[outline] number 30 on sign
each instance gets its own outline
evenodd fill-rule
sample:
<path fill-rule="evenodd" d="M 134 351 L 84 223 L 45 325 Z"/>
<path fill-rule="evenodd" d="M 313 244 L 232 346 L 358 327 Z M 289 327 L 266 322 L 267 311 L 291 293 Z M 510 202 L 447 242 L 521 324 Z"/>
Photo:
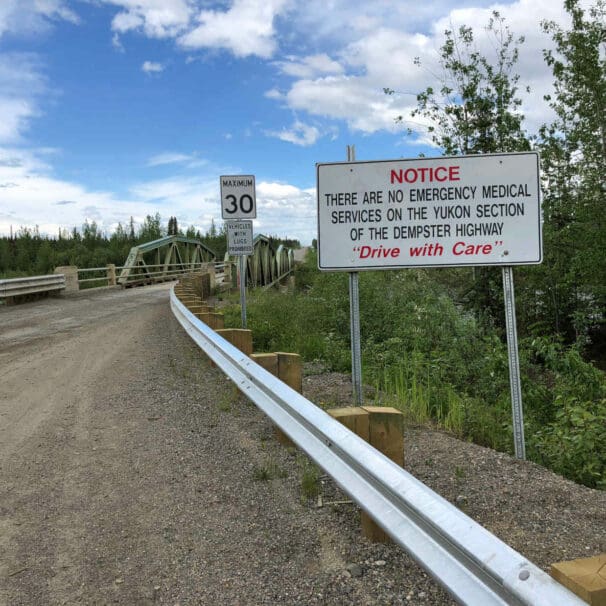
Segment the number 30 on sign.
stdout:
<path fill-rule="evenodd" d="M 256 206 L 255 179 L 254 175 L 228 175 L 220 177 L 220 182 L 222 217 L 224 219 L 251 219 L 256 218 Z"/>

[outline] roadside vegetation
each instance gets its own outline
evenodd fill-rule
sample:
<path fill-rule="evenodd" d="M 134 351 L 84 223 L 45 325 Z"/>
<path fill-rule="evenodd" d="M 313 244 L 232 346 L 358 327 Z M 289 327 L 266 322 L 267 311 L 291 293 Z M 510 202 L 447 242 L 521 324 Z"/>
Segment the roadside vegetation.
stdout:
<path fill-rule="evenodd" d="M 364 382 L 376 387 L 378 402 L 400 408 L 411 423 L 431 424 L 449 431 L 462 438 L 503 451 L 513 452 L 507 347 L 502 328 L 457 303 L 449 286 L 452 270 L 403 270 L 382 272 L 361 272 L 360 277 L 361 334 Z M 606 378 L 603 372 L 585 359 L 575 343 L 566 344 L 559 336 L 527 333 L 520 339 L 520 353 L 527 453 L 528 458 L 576 481 L 594 487 L 606 489 Z M 350 372 L 349 299 L 346 275 L 321 273 L 315 268 L 316 260 L 313 251 L 296 275 L 296 292 L 256 291 L 247 298 L 247 322 L 253 331 L 256 351 L 290 351 L 300 353 L 306 361 L 321 361 L 327 370 Z M 240 322 L 240 309 L 235 305 L 226 309 L 226 325 L 237 326 Z"/>

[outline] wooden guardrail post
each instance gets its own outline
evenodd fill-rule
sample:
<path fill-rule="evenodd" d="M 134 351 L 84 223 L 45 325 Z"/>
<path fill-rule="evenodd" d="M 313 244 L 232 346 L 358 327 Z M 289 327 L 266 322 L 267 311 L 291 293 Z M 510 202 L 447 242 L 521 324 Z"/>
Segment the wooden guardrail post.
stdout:
<path fill-rule="evenodd" d="M 369 415 L 369 443 L 401 467 L 404 467 L 403 415 L 401 411 L 391 407 L 374 407 L 366 406 L 362 407 Z M 383 530 L 366 512 L 362 510 L 361 515 L 362 535 L 374 542 L 391 542 L 390 538 Z"/>
<path fill-rule="evenodd" d="M 403 416 L 400 410 L 390 407 L 366 407 L 348 407 L 327 410 L 328 414 L 359 436 L 400 466 L 404 466 Z M 365 511 L 361 511 L 361 523 L 362 535 L 373 542 L 389 542 L 390 538 L 383 530 Z"/>
<path fill-rule="evenodd" d="M 213 329 L 216 330 L 224 329 L 224 314 L 220 313 L 212 312 L 194 312 L 194 315 L 203 322 Z"/>
<path fill-rule="evenodd" d="M 277 353 L 252 353 L 251 358 L 262 367 L 285 383 L 297 392 L 302 393 L 302 361 L 300 355 L 295 353 L 275 352 Z M 284 446 L 290 447 L 295 445 L 279 427 L 274 427 L 274 435 L 278 442 Z"/>
<path fill-rule="evenodd" d="M 300 355 L 295 353 L 276 352 L 277 362 L 277 375 L 280 380 L 299 393 L 302 393 L 302 360 Z M 293 447 L 295 446 L 291 439 L 278 427 L 274 427 L 274 434 L 279 443 L 287 447 Z"/>
<path fill-rule="evenodd" d="M 301 355 L 294 353 L 276 352 L 278 368 L 278 378 L 299 393 L 302 393 L 302 364 Z"/>
<path fill-rule="evenodd" d="M 253 353 L 252 330 L 247 329 L 226 328 L 228 329 L 218 329 L 216 332 L 241 351 L 249 356 Z"/>
<path fill-rule="evenodd" d="M 370 444 L 400 466 L 404 468 L 403 415 L 401 411 L 391 407 L 369 406 L 361 407 L 368 412 L 370 416 Z"/>
<path fill-rule="evenodd" d="M 606 606 L 606 552 L 597 556 L 555 563 L 551 566 L 550 573 L 553 578 L 569 589 L 592 606 Z"/>
<path fill-rule="evenodd" d="M 360 407 L 342 407 L 344 408 L 328 409 L 327 413 L 346 427 L 351 431 L 369 443 L 370 433 L 370 416 L 367 411 Z"/>
<path fill-rule="evenodd" d="M 277 377 L 278 375 L 278 358 L 276 353 L 253 353 L 250 358 L 263 368 L 272 374 Z"/>
<path fill-rule="evenodd" d="M 205 302 L 201 302 L 203 303 L 195 303 L 188 307 L 191 312 L 195 314 L 205 313 L 209 313 L 213 312 L 214 308 L 214 307 L 205 304 Z"/>

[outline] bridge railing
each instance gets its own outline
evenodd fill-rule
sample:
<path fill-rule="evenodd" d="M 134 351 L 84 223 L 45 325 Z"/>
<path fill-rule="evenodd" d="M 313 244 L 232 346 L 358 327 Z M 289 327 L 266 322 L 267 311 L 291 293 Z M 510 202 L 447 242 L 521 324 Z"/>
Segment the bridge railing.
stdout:
<path fill-rule="evenodd" d="M 461 604 L 488 606 L 554 606 L 581 606 L 586 603 L 495 536 L 294 390 L 268 372 L 202 322 L 179 301 L 172 289 L 170 300 L 172 312 L 188 334 L 219 368 L 300 448 L 331 476 L 375 521 Z"/>
<path fill-rule="evenodd" d="M 93 286 L 116 286 L 120 279 L 116 277 L 124 270 L 131 270 L 128 280 L 122 285 L 134 285 L 144 283 L 158 282 L 175 280 L 182 276 L 193 272 L 200 271 L 200 263 L 180 263 L 176 264 L 149 264 L 143 267 L 137 265 L 133 266 L 126 265 L 122 266 L 108 265 L 103 267 L 83 268 L 77 268 L 78 286 L 86 288 Z M 224 281 L 225 274 L 230 268 L 228 263 L 213 263 L 216 284 L 221 285 Z"/>

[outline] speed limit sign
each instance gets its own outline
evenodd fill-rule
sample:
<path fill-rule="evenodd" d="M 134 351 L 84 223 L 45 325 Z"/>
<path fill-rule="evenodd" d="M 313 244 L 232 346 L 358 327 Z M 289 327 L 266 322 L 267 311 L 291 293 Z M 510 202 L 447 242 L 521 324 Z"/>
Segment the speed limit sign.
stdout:
<path fill-rule="evenodd" d="M 222 217 L 224 219 L 251 219 L 256 218 L 256 206 L 255 179 L 254 175 L 233 175 L 229 176 L 220 176 L 220 182 Z"/>

